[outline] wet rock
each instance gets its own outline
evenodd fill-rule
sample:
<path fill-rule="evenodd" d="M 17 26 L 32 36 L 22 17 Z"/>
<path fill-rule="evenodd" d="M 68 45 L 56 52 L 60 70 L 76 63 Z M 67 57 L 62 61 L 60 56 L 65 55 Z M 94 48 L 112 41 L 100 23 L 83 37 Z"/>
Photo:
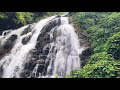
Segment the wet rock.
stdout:
<path fill-rule="evenodd" d="M 38 73 L 42 73 L 45 66 L 43 65 L 45 64 L 40 64 L 37 71 Z"/>
<path fill-rule="evenodd" d="M 57 28 L 58 28 L 57 26 L 54 30 L 53 35 L 55 41 L 56 36 L 57 38 L 58 36 Z"/>
<path fill-rule="evenodd" d="M 0 78 L 2 78 L 3 74 L 3 69 L 4 68 L 0 67 Z"/>
<path fill-rule="evenodd" d="M 6 32 L 5 30 L 2 34 L 5 36 L 8 35 L 11 31 L 12 30 L 8 30 Z"/>
<path fill-rule="evenodd" d="M 6 49 L 12 48 L 18 36 L 15 34 L 14 34 L 10 36 L 11 37 L 7 39 L 6 42 L 4 42 L 3 48 Z"/>
<path fill-rule="evenodd" d="M 44 75 L 48 74 L 51 75 L 52 73 L 53 68 L 51 68 L 55 66 L 53 66 L 54 64 L 54 59 L 56 58 L 53 58 L 52 64 L 49 72 L 47 74 L 47 70 L 50 63 L 51 62 L 49 58 L 54 57 L 56 56 L 53 56 L 57 53 L 56 46 L 52 48 L 51 49 L 50 44 L 51 44 L 55 45 L 53 43 L 57 37 L 61 35 L 61 31 L 58 32 L 57 29 L 58 27 L 61 23 L 60 18 L 54 18 L 54 19 L 49 21 L 48 24 L 45 25 L 42 29 L 39 35 L 38 34 L 37 42 L 35 46 L 35 49 L 34 49 L 30 51 L 31 57 L 29 63 L 28 62 L 25 66 L 25 70 L 27 70 L 23 73 L 27 73 L 25 74 L 30 75 L 37 64 L 39 64 L 36 74 L 38 77 L 40 73 L 41 74 Z M 89 48 L 88 48 L 86 49 L 85 49 L 83 53 L 82 53 L 80 57 L 81 59 L 81 66 L 84 66 L 86 62 L 87 61 L 90 54 L 90 52 Z M 86 34 L 81 34 L 81 32 L 78 32 L 79 39 L 82 47 L 86 47 L 85 46 L 87 47 L 90 45 L 87 43 L 87 39 Z M 64 49 L 65 53 L 68 52 L 69 52 L 70 48 L 65 50 Z M 30 77 L 34 78 L 36 77 L 35 74 L 31 74 L 33 75 Z M 22 41 L 24 42 L 23 43 L 27 44 L 26 43 L 26 41 L 29 41 L 26 39 Z M 48 55 L 49 53 L 50 50 L 52 53 L 52 55 L 50 56 Z M 29 30 L 27 27 L 28 31 L 27 31 L 23 33 L 28 33 L 29 31 Z M 51 33 L 53 33 L 53 36 L 50 36 Z M 66 46 L 67 48 L 71 46 L 69 45 Z M 54 32 L 51 31 L 51 29 L 52 31 L 54 27 Z M 63 43 L 63 45 L 66 45 L 66 43 Z M 83 42 L 80 41 L 84 40 L 83 41 Z"/>
<path fill-rule="evenodd" d="M 30 41 L 31 35 L 28 36 L 23 38 L 22 41 L 23 46 L 24 45 L 28 43 Z"/>
<path fill-rule="evenodd" d="M 33 27 L 32 23 L 31 25 L 30 25 L 20 34 L 23 35 L 24 35 L 32 31 Z"/>
<path fill-rule="evenodd" d="M 10 52 L 13 47 L 15 42 L 16 42 L 18 36 L 15 34 L 11 35 L 6 41 L 6 43 L 5 41 L 3 45 L 0 45 L 0 60 L 3 56 L 4 58 L 4 55 Z"/>
<path fill-rule="evenodd" d="M 80 56 L 81 62 L 81 67 L 85 66 L 88 60 L 92 53 L 92 51 L 90 47 L 89 47 L 85 49 Z"/>
<path fill-rule="evenodd" d="M 47 59 L 47 55 L 44 55 L 43 54 L 42 59 L 46 60 Z"/>
<path fill-rule="evenodd" d="M 48 48 L 46 49 L 45 49 L 44 53 L 46 56 L 49 52 L 49 48 Z"/>
<path fill-rule="evenodd" d="M 36 63 L 40 64 L 44 64 L 46 62 L 42 59 L 36 61 L 38 62 Z"/>
<path fill-rule="evenodd" d="M 24 69 L 27 69 L 31 71 L 33 70 L 37 63 L 36 61 L 32 61 L 32 60 L 28 63 L 26 63 Z"/>
<path fill-rule="evenodd" d="M 54 28 L 56 26 L 60 25 L 60 22 L 57 20 L 58 21 L 54 20 L 52 21 L 51 21 L 45 26 L 43 28 L 37 39 L 37 43 L 35 47 L 38 49 L 40 48 L 44 48 L 44 47 L 46 44 L 51 42 L 50 39 L 50 33 L 49 35 L 50 29 L 51 31 L 53 27 Z"/>
<path fill-rule="evenodd" d="M 47 58 L 48 52 L 49 54 L 50 47 L 49 43 L 53 42 L 54 40 L 53 38 L 51 41 L 50 30 L 52 30 L 52 28 L 53 28 L 60 25 L 60 21 L 56 20 L 52 20 L 54 21 L 51 21 L 44 27 L 43 28 L 37 39 L 37 43 L 35 47 L 35 48 L 41 52 L 42 53 L 38 53 L 37 56 L 39 54 L 39 60 L 37 60 L 37 64 L 38 62 L 40 64 L 38 68 L 38 72 L 42 73 L 42 75 L 45 75 L 47 72 L 47 68 L 49 64 L 49 62 L 48 60 L 46 64 L 45 61 Z M 37 53 L 33 53 L 33 55 L 37 55 L 35 54 Z"/>
<path fill-rule="evenodd" d="M 47 33 L 44 37 L 44 39 L 46 43 L 50 43 L 50 35 L 48 34 Z"/>
<path fill-rule="evenodd" d="M 39 55 L 32 55 L 32 58 L 36 59 L 34 60 L 39 60 Z"/>
<path fill-rule="evenodd" d="M 28 78 L 32 72 L 30 70 L 26 69 L 21 73 L 20 77 L 21 76 L 23 78 Z"/>
<path fill-rule="evenodd" d="M 30 55 L 31 54 L 34 55 L 32 54 L 37 55 L 42 54 L 42 48 L 40 49 L 33 49 L 30 51 Z"/>
<path fill-rule="evenodd" d="M 60 20 L 53 20 L 51 21 L 46 25 L 45 25 L 41 31 L 41 33 L 38 37 L 37 41 L 39 41 L 39 37 L 41 37 L 42 35 L 42 37 L 46 35 L 48 31 L 49 33 L 51 29 L 52 31 L 52 27 L 53 28 L 60 25 Z"/>
<path fill-rule="evenodd" d="M 0 49 L 0 59 L 7 53 L 12 49 L 8 50 L 10 49 Z"/>
<path fill-rule="evenodd" d="M 50 49 L 50 45 L 48 43 L 43 49 L 43 53 L 44 55 L 48 55 Z"/>

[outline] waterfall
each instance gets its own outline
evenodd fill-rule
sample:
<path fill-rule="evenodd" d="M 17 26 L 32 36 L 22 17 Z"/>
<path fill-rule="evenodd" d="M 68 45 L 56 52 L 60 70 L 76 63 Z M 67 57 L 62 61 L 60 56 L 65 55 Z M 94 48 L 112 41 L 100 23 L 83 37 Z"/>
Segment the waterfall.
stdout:
<path fill-rule="evenodd" d="M 57 76 L 62 78 L 63 77 L 67 75 L 69 75 L 72 70 L 76 70 L 81 68 L 81 61 L 79 55 L 82 53 L 83 49 L 80 45 L 79 40 L 74 28 L 69 22 L 68 17 L 60 16 L 54 16 L 44 19 L 40 20 L 38 23 L 30 24 L 16 30 L 10 30 L 4 31 L 0 37 L 0 77 L 3 78 L 36 78 L 53 77 Z"/>

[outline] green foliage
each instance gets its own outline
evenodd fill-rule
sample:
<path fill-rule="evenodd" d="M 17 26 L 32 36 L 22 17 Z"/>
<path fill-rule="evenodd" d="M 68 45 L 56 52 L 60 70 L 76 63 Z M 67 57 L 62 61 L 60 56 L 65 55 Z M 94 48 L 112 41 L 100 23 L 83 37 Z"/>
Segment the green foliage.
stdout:
<path fill-rule="evenodd" d="M 15 15 L 15 19 L 13 19 L 16 23 L 17 24 L 25 25 L 29 23 L 31 23 L 33 14 L 29 12 L 16 12 Z"/>
<path fill-rule="evenodd" d="M 74 23 L 78 25 L 79 25 L 80 29 L 88 34 L 89 42 L 90 40 L 91 47 L 93 50 L 93 54 L 86 65 L 80 70 L 74 71 L 70 73 L 72 74 L 66 77 L 77 78 L 115 78 L 120 77 L 120 61 L 118 61 L 120 58 L 120 23 L 120 13 L 118 12 L 80 12 L 73 15 Z"/>
<path fill-rule="evenodd" d="M 120 13 L 114 12 L 108 15 L 104 18 L 101 19 L 99 24 L 102 26 L 100 27 L 109 28 L 119 25 L 120 21 L 119 19 L 120 17 Z"/>
<path fill-rule="evenodd" d="M 103 52 L 101 53 L 97 53 L 91 56 L 91 58 L 87 65 L 82 68 L 81 70 L 71 72 L 71 75 L 67 77 L 74 78 L 115 78 L 120 76 L 119 72 L 120 70 L 118 66 L 120 66 L 119 62 L 117 62 L 111 57 L 112 56 L 106 53 L 107 52 Z"/>
<path fill-rule="evenodd" d="M 101 52 L 103 48 L 103 46 L 107 39 L 107 36 L 105 32 L 105 29 L 101 28 L 97 26 L 92 26 L 87 29 L 89 31 L 87 31 L 90 43 L 91 43 L 92 48 L 95 54 L 96 53 Z"/>
<path fill-rule="evenodd" d="M 45 17 L 47 14 L 47 12 L 33 12 L 33 16 L 32 19 L 33 17 L 33 22 L 37 22 L 41 19 Z"/>
<path fill-rule="evenodd" d="M 77 22 L 80 28 L 80 30 L 87 32 L 89 40 L 91 43 L 91 48 L 92 48 L 94 52 L 92 53 L 98 53 L 103 51 L 103 49 L 101 49 L 105 46 L 104 45 L 109 38 L 113 35 L 118 32 L 120 32 L 120 18 L 119 20 L 120 16 L 120 13 L 116 12 L 79 12 L 75 14 L 74 13 L 73 18 L 75 20 L 73 20 L 76 25 Z"/>
<path fill-rule="evenodd" d="M 86 30 L 90 25 L 94 26 L 92 25 L 97 25 L 99 23 L 100 19 L 101 19 L 108 14 L 106 13 L 92 12 L 79 12 L 81 13 L 77 13 L 73 16 L 75 16 L 74 19 L 78 21 L 80 24 L 81 29 L 84 30 Z"/>
<path fill-rule="evenodd" d="M 105 49 L 108 54 L 112 54 L 112 56 L 116 59 L 120 59 L 120 32 L 119 32 L 115 34 L 111 37 L 110 38 L 105 45 Z"/>
<path fill-rule="evenodd" d="M 0 19 L 5 19 L 6 17 L 5 13 L 1 13 L 0 11 Z"/>

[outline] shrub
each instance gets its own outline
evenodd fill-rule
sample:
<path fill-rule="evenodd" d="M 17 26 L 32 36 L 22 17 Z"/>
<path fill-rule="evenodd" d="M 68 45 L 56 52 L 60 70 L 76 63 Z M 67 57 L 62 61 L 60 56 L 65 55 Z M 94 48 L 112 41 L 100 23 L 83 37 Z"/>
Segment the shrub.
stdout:
<path fill-rule="evenodd" d="M 12 19 L 17 23 L 15 24 L 20 24 L 21 26 L 24 25 L 28 24 L 32 22 L 32 16 L 33 14 L 29 12 L 16 12 L 15 14 L 15 18 Z"/>
<path fill-rule="evenodd" d="M 110 38 L 105 45 L 105 52 L 106 50 L 108 54 L 112 54 L 112 56 L 116 59 L 120 59 L 120 32 L 119 32 L 115 34 L 111 37 Z"/>
<path fill-rule="evenodd" d="M 100 52 L 102 53 L 99 53 L 92 55 L 90 60 L 87 65 L 80 70 L 71 72 L 71 75 L 67 77 L 76 78 L 115 78 L 120 76 L 119 74 L 120 70 L 119 70 L 118 66 L 120 66 L 119 63 L 114 60 L 111 56 L 112 55 L 110 55 L 105 52 Z M 119 71 L 117 71 L 118 69 Z"/>

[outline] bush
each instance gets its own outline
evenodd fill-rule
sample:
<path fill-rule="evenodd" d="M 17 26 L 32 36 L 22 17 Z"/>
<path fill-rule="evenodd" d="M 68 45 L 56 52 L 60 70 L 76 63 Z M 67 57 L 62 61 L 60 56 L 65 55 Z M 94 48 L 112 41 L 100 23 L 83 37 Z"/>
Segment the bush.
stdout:
<path fill-rule="evenodd" d="M 106 50 L 108 54 L 112 54 L 112 56 L 116 59 L 120 59 L 120 32 L 119 32 L 115 34 L 111 37 L 110 38 L 105 45 L 105 52 Z"/>
<path fill-rule="evenodd" d="M 107 36 L 107 34 L 105 32 L 104 28 L 100 28 L 97 26 L 92 26 L 87 29 L 87 30 L 89 41 L 91 44 L 92 50 L 93 48 L 94 53 L 102 52 L 103 50 L 103 46 L 107 39 L 106 35 Z"/>
<path fill-rule="evenodd" d="M 100 52 L 102 53 L 98 53 L 93 55 L 92 56 L 90 60 L 87 65 L 80 70 L 71 72 L 71 75 L 67 77 L 76 78 L 115 78 L 120 76 L 119 74 L 120 70 L 119 70 L 118 66 L 120 66 L 119 63 L 114 60 L 111 56 L 112 55 L 110 55 L 105 52 Z M 119 71 L 117 71 L 118 69 Z"/>
<path fill-rule="evenodd" d="M 16 22 L 16 24 L 22 25 L 20 26 L 25 25 L 31 23 L 33 18 L 32 15 L 33 17 L 33 13 L 27 12 L 16 12 L 15 14 L 15 18 L 12 19 Z"/>

